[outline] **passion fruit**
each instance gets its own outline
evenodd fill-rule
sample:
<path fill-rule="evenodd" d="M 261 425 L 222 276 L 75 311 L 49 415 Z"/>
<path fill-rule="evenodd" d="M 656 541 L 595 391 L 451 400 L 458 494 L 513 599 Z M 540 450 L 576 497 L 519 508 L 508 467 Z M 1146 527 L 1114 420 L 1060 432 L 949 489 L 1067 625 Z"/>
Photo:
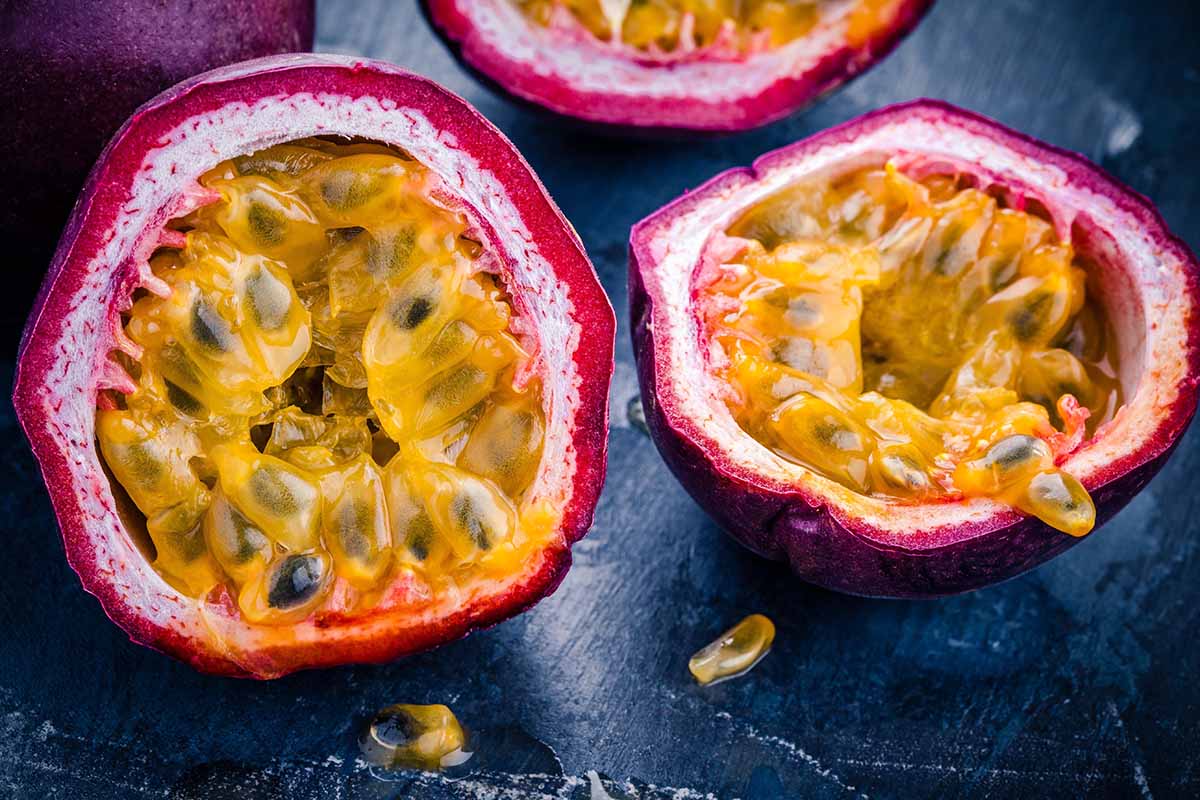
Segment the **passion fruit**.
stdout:
<path fill-rule="evenodd" d="M 381 62 L 324 56 L 280 56 L 205 73 L 159 96 L 129 119 L 98 163 L 67 228 L 22 342 L 13 401 L 49 489 L 71 565 L 111 618 L 135 639 L 210 672 L 266 678 L 309 667 L 389 659 L 445 642 L 524 610 L 556 587 L 570 564 L 570 546 L 587 532 L 603 479 L 615 318 L 579 240 L 513 145 L 465 102 L 430 81 Z"/>
<path fill-rule="evenodd" d="M 314 0 L 209 0 L 203 4 L 160 2 L 95 3 L 88 0 L 8 0 L 0 5 L 0 105 L 8 110 L 5 136 L 0 141 L 0 158 L 7 164 L 0 182 L 0 229 L 12 257 L 14 248 L 32 264 L 45 264 L 89 170 L 109 138 L 139 105 L 185 78 L 226 64 L 280 53 L 311 50 L 314 30 Z"/>
<path fill-rule="evenodd" d="M 1125 505 L 1162 466 L 1195 412 L 1200 374 L 1200 265 L 1147 201 L 1078 155 L 1052 148 L 989 120 L 940 102 L 920 101 L 879 111 L 761 157 L 751 168 L 728 171 L 640 222 L 631 233 L 630 320 L 644 406 L 652 437 L 671 469 L 700 505 L 750 550 L 788 563 L 801 578 L 835 590 L 870 596 L 922 597 L 966 591 L 1013 577 L 1067 549 Z"/>
<path fill-rule="evenodd" d="M 877 63 L 911 30 L 932 4 L 930 0 L 593 0 L 421 0 L 427 17 L 463 64 L 509 95 L 565 116 L 603 127 L 668 132 L 729 132 L 750 129 L 787 116 Z"/>

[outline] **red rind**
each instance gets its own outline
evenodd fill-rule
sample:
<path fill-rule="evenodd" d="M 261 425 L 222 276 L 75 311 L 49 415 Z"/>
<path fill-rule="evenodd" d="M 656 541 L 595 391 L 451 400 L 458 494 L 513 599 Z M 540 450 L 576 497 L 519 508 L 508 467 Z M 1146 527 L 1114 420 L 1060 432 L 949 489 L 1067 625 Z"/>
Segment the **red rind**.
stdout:
<path fill-rule="evenodd" d="M 570 548 L 589 528 L 605 472 L 608 386 L 613 366 L 614 315 L 579 239 L 526 162 L 504 136 L 466 102 L 428 80 L 382 62 L 327 56 L 284 56 L 261 59 L 206 73 L 176 86 L 140 108 L 112 140 L 91 174 L 62 239 L 22 338 L 13 403 L 40 466 L 59 522 L 69 563 L 109 616 L 136 641 L 176 656 L 209 673 L 266 678 L 305 668 L 388 660 L 441 644 L 519 613 L 555 589 L 571 564 Z M 564 433 L 549 467 L 545 459 L 539 481 L 560 482 L 534 489 L 559 492 L 560 535 L 507 584 L 473 597 L 451 614 L 421 618 L 382 613 L 348 621 L 306 621 L 293 627 L 294 641 L 258 642 L 241 622 L 219 619 L 239 638 L 218 640 L 196 604 L 172 590 L 137 552 L 116 513 L 113 496 L 97 457 L 92 428 L 98 387 L 103 385 L 107 353 L 118 345 L 119 307 L 141 280 L 136 261 L 152 249 L 157 230 L 188 201 L 180 192 L 153 208 L 138 207 L 140 197 L 154 197 L 155 180 L 175 180 L 178 167 L 188 168 L 187 182 L 230 155 L 317 133 L 357 134 L 397 144 L 418 156 L 443 158 L 444 164 L 428 164 L 461 198 L 498 252 L 506 273 L 517 268 L 516 250 L 531 271 L 540 259 L 551 274 L 508 275 L 515 305 L 539 320 L 565 314 L 567 327 L 551 338 L 538 330 L 546 349 L 561 348 L 563 359 L 543 366 L 546 392 L 560 392 L 559 408 L 546 423 Z M 202 163 L 162 162 L 198 153 Z M 542 281 L 535 293 L 522 281 Z"/>
<path fill-rule="evenodd" d="M 772 459 L 784 464 L 735 426 L 723 402 L 691 387 L 703 382 L 679 361 L 681 349 L 702 350 L 691 302 L 665 290 L 691 284 L 690 248 L 680 243 L 681 227 L 693 222 L 689 235 L 701 239 L 723 227 L 771 186 L 784 185 L 811 168 L 835 169 L 853 159 L 892 155 L 956 163 L 967 172 L 1041 202 L 1070 230 L 1081 252 L 1112 251 L 1102 269 L 1128 278 L 1138 297 L 1121 299 L 1124 317 L 1136 317 L 1129 304 L 1157 300 L 1153 308 L 1140 310 L 1148 343 L 1135 393 L 1126 386 L 1126 410 L 1061 463 L 1082 479 L 1097 504 L 1099 525 L 1121 509 L 1163 466 L 1195 412 L 1200 368 L 1200 263 L 1184 243 L 1171 234 L 1151 203 L 1079 155 L 1054 148 L 983 117 L 936 101 L 925 100 L 880 110 L 759 158 L 751 168 L 729 170 L 644 219 L 632 231 L 629 288 L 632 333 L 646 415 L 654 441 L 675 475 L 698 502 L 738 540 L 760 555 L 787 562 L 803 579 L 838 591 L 869 596 L 926 597 L 966 591 L 1019 575 L 1079 542 L 1009 508 L 985 501 L 933 504 L 915 508 L 850 499 L 830 481 L 797 477 L 803 468 L 774 467 Z M 677 264 L 663 265 L 681 247 L 687 250 Z M 1077 208 L 1064 205 L 1064 198 L 1076 198 Z"/>
<path fill-rule="evenodd" d="M 726 133 L 751 129 L 784 118 L 868 69 L 887 55 L 916 25 L 933 4 L 933 0 L 900 0 L 889 23 L 865 42 L 852 44 L 833 34 L 812 52 L 805 50 L 805 39 L 739 62 L 692 61 L 668 66 L 636 63 L 632 58 L 618 56 L 592 37 L 573 39 L 527 21 L 509 0 L 421 0 L 425 14 L 451 50 L 466 67 L 513 97 L 570 118 L 617 130 L 655 131 L 666 134 L 692 132 Z M 613 76 L 611 87 L 584 87 L 582 76 Z M 703 96 L 716 84 L 728 85 L 731 94 L 717 99 Z"/>

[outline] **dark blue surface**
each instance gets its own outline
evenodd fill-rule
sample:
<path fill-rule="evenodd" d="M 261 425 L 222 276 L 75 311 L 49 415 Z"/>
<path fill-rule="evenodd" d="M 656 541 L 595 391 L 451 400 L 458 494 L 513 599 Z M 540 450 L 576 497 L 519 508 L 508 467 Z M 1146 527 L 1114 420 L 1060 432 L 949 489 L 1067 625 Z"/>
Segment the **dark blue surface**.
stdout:
<path fill-rule="evenodd" d="M 943 601 L 883 602 L 843 597 L 800 585 L 784 570 L 741 551 L 704 516 L 667 473 L 649 440 L 627 422 L 626 404 L 636 391 L 624 306 L 627 232 L 633 222 L 714 173 L 878 106 L 919 96 L 940 97 L 987 114 L 1053 143 L 1083 152 L 1155 200 L 1172 228 L 1195 247 L 1200 242 L 1200 9 L 1195 2 L 944 0 L 889 60 L 813 110 L 751 135 L 692 143 L 635 143 L 587 138 L 488 94 L 454 64 L 407 1 L 323 0 L 319 20 L 320 49 L 386 58 L 432 76 L 472 101 L 519 145 L 583 237 L 620 318 L 609 480 L 591 534 L 575 548 L 576 564 L 558 592 L 527 615 L 434 652 L 387 666 L 341 668 L 262 684 L 210 678 L 125 640 L 66 566 L 46 496 L 9 408 L 0 415 L 0 527 L 4 544 L 0 575 L 0 796 L 19 798 L 588 798 L 586 771 L 610 774 L 628 798 L 1135 797 L 1192 797 L 1199 794 L 1200 628 L 1200 503 L 1195 494 L 1200 442 L 1194 430 L 1159 477 L 1114 521 L 1060 559 L 1006 585 Z M 434 776 L 383 783 L 357 762 L 356 739 L 369 712 L 393 702 L 446 702 L 492 745 L 484 771 L 456 783 Z M 686 672 L 687 656 L 730 623 L 751 611 L 768 614 L 780 628 L 775 649 L 749 677 L 704 690 Z M 17 317 L 3 321 L 13 347 Z"/>

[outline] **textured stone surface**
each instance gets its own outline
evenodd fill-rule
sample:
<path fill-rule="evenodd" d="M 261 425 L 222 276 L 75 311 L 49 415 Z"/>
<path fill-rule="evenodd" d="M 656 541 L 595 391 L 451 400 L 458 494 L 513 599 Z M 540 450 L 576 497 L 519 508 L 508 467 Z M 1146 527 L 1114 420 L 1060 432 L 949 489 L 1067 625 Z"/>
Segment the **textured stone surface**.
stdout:
<path fill-rule="evenodd" d="M 738 549 L 682 492 L 625 410 L 636 391 L 624 307 L 626 240 L 631 223 L 717 171 L 883 104 L 925 95 L 947 99 L 1092 157 L 1158 203 L 1170 226 L 1196 248 L 1200 241 L 1200 61 L 1195 57 L 1200 11 L 1190 0 L 1157 4 L 943 0 L 892 58 L 815 109 L 757 133 L 689 143 L 637 143 L 589 138 L 494 97 L 456 68 L 406 2 L 325 0 L 317 23 L 321 49 L 386 58 L 423 72 L 463 94 L 515 140 L 580 231 L 621 319 L 609 477 L 593 532 L 576 547 L 576 565 L 558 592 L 525 616 L 432 653 L 382 667 L 355 667 L 299 675 L 266 684 L 208 678 L 126 640 L 66 567 L 44 492 L 9 407 L 0 412 L 0 521 L 7 554 L 0 570 L 0 797 L 41 798 L 544 798 L 589 798 L 588 770 L 613 776 L 613 796 L 648 798 L 793 798 L 1013 796 L 1191 797 L 1199 793 L 1200 655 L 1193 634 L 1200 622 L 1200 506 L 1193 477 L 1200 468 L 1200 437 L 1194 430 L 1159 477 L 1115 520 L 1062 558 L 1002 586 L 943 601 L 881 602 L 842 597 L 798 584 L 785 570 Z M 394 702 L 446 702 L 488 741 L 483 771 L 456 783 L 430 777 L 383 783 L 357 763 L 356 739 L 369 712 Z M 685 670 L 690 652 L 750 611 L 766 613 L 779 625 L 775 649 L 747 678 L 700 690 Z M 30 295 L 12 292 L 1 321 L 6 375 Z"/>

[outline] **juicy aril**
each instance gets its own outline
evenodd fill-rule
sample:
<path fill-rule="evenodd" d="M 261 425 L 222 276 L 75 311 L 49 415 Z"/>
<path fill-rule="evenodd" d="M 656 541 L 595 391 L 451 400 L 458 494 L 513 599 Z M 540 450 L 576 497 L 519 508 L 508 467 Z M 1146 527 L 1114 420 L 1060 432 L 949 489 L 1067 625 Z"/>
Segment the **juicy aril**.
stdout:
<path fill-rule="evenodd" d="M 923 101 L 882 110 L 759 158 L 752 167 L 724 173 L 640 222 L 631 233 L 630 319 L 647 421 L 661 453 L 684 487 L 736 538 L 756 553 L 786 562 L 805 580 L 845 592 L 883 596 L 930 596 L 966 591 L 1016 575 L 1069 548 L 1128 502 L 1163 464 L 1195 412 L 1200 364 L 1197 259 L 1166 227 L 1149 202 L 1084 160 L 942 103 Z"/>
<path fill-rule="evenodd" d="M 425 79 L 380 62 L 312 56 L 262 59 L 205 74 L 177 86 L 142 108 L 115 137 L 94 170 L 65 233 L 22 342 L 13 401 L 52 495 L 69 562 L 109 615 L 134 638 L 210 672 L 266 678 L 306 667 L 388 659 L 440 644 L 524 610 L 556 587 L 570 563 L 570 547 L 589 527 L 604 474 L 607 389 L 612 367 L 614 317 L 578 238 L 513 145 L 466 103 Z"/>

